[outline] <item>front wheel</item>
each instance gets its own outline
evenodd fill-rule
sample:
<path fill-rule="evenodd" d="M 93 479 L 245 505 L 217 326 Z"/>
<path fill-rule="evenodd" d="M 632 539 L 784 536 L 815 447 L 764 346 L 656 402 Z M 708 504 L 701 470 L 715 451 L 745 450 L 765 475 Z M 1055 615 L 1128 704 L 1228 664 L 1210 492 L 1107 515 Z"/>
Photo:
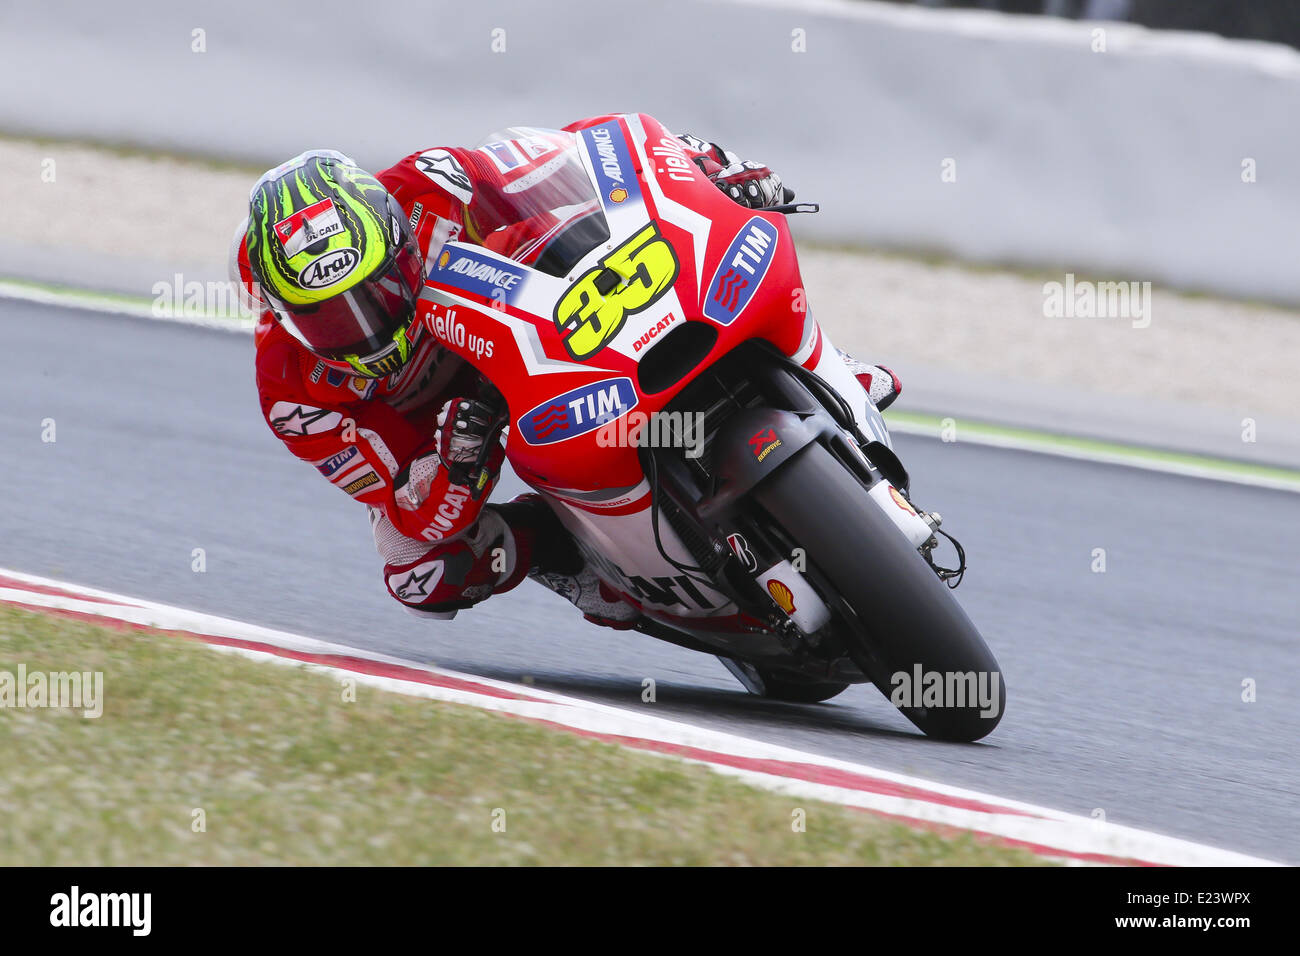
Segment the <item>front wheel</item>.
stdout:
<path fill-rule="evenodd" d="M 997 726 L 1004 710 L 1006 695 L 1000 668 L 975 626 L 918 552 L 874 502 L 867 499 L 865 488 L 826 447 L 811 443 L 753 490 L 754 498 L 793 547 L 802 548 L 807 560 L 806 575 L 832 610 L 851 658 L 898 709 L 926 735 L 946 740 L 967 742 L 981 739 Z"/>

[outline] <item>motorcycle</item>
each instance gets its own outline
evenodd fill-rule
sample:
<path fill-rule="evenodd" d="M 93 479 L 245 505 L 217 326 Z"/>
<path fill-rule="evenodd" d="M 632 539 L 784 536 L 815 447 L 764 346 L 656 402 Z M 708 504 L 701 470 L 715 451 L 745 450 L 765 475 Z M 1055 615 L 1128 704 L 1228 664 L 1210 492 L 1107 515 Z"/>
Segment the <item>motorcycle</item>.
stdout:
<path fill-rule="evenodd" d="M 777 700 L 810 703 L 828 700 L 855 683 L 872 683 L 927 736 L 974 742 L 994 730 L 1005 708 L 1006 690 L 993 653 L 951 593 L 965 571 L 965 555 L 934 513 L 916 508 L 909 498 L 909 480 L 883 420 L 808 309 L 786 215 L 816 211 L 816 205 L 791 203 L 759 212 L 738 206 L 713 185 L 663 126 L 646 114 L 627 114 L 572 133 L 524 127 L 505 129 L 480 147 L 500 163 L 525 157 L 537 164 L 527 188 L 477 192 L 464 210 L 478 242 L 447 241 L 429 268 L 421 306 L 432 334 L 502 390 L 507 458 L 521 479 L 545 497 L 601 579 L 644 614 L 635 628 L 656 638 L 718 657 L 749 692 Z M 956 567 L 942 567 L 935 557 L 943 537 L 956 552 Z"/>

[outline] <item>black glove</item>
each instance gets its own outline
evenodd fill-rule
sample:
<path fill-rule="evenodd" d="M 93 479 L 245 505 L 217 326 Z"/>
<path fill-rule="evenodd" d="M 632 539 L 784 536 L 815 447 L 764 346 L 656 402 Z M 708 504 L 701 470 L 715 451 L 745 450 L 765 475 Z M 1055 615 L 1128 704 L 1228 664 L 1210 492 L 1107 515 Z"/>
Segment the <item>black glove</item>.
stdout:
<path fill-rule="evenodd" d="M 760 209 L 775 206 L 787 201 L 785 189 L 779 175 L 763 164 L 750 161 L 737 161 L 723 168 L 711 178 L 715 184 L 737 203 L 751 208 Z"/>
<path fill-rule="evenodd" d="M 749 208 L 768 208 L 794 199 L 794 192 L 784 187 L 780 177 L 768 167 L 760 163 L 741 160 L 736 153 L 687 133 L 677 136 L 691 151 L 694 160 L 711 180 L 734 201 Z"/>
<path fill-rule="evenodd" d="M 499 466 L 504 453 L 499 444 L 489 449 L 489 444 L 505 423 L 495 404 L 486 401 L 457 397 L 445 402 L 438 416 L 438 454 L 452 481 L 459 485 L 467 485 L 476 480 L 482 467 L 494 472 Z"/>

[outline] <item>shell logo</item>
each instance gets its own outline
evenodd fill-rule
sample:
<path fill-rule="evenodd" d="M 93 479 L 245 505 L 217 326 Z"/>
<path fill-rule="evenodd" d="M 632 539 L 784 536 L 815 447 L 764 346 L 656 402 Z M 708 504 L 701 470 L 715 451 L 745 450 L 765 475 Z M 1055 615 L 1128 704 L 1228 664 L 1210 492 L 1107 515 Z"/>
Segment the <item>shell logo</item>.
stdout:
<path fill-rule="evenodd" d="M 445 268 L 450 257 L 450 253 L 448 250 L 444 250 L 440 255 L 437 261 L 437 265 L 439 269 Z"/>
<path fill-rule="evenodd" d="M 609 194 L 610 201 L 614 203 L 621 203 L 626 200 L 628 196 L 628 192 L 625 187 L 619 186 L 611 190 Z"/>
<path fill-rule="evenodd" d="M 767 589 L 774 600 L 787 614 L 793 613 L 795 609 L 792 591 L 787 586 L 777 579 L 772 579 L 767 582 Z"/>
<path fill-rule="evenodd" d="M 895 503 L 901 508 L 911 514 L 916 515 L 916 511 L 897 489 L 890 485 L 889 490 L 891 496 Z"/>

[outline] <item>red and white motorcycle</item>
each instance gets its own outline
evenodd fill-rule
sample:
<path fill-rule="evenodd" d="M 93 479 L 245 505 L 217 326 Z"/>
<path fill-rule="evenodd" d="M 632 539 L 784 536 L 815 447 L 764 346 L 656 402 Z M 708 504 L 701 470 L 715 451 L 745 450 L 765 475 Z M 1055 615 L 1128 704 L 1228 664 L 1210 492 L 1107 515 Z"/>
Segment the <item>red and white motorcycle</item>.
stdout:
<path fill-rule="evenodd" d="M 752 693 L 788 701 L 825 701 L 853 683 L 874 683 L 920 730 L 944 739 L 971 741 L 990 733 L 1001 718 L 1006 695 L 997 661 L 950 591 L 966 565 L 958 545 L 955 570 L 936 565 L 939 516 L 916 509 L 908 499 L 908 480 L 883 421 L 808 310 L 786 214 L 817 207 L 792 205 L 756 212 L 733 203 L 684 155 L 679 141 L 649 115 L 628 114 L 573 133 L 514 127 L 483 148 L 536 160 L 546 187 L 492 197 L 519 226 L 494 232 L 475 245 L 449 241 L 430 270 L 424 296 L 433 333 L 502 389 L 508 412 L 507 458 L 521 479 L 545 496 L 603 580 L 645 613 L 637 629 L 682 646 L 717 655 Z"/>

